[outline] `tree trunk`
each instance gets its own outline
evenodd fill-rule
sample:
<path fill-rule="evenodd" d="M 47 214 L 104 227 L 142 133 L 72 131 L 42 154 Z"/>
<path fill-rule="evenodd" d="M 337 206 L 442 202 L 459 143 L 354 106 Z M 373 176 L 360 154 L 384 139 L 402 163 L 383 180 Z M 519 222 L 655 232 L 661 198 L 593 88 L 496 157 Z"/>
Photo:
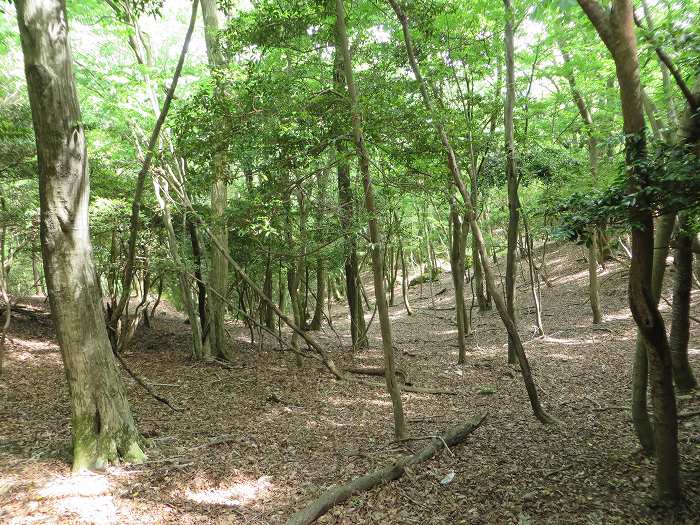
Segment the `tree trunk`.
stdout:
<path fill-rule="evenodd" d="M 272 265 L 271 254 L 272 244 L 270 240 L 267 249 L 267 253 L 265 275 L 263 286 L 263 291 L 267 297 L 273 297 L 273 288 Z M 263 301 L 261 305 L 261 321 L 264 326 L 270 330 L 274 330 L 274 318 L 273 311 L 269 304 Z"/>
<path fill-rule="evenodd" d="M 100 468 L 120 457 L 130 461 L 140 461 L 144 459 L 137 430 L 115 362 L 106 329 L 99 289 L 95 273 L 88 227 L 89 175 L 86 143 L 72 69 L 72 58 L 68 40 L 65 5 L 62 0 L 17 1 L 16 6 L 38 155 L 42 252 L 50 306 L 67 378 L 71 402 L 73 442 L 73 470 Z"/>
<path fill-rule="evenodd" d="M 459 163 L 452 147 L 448 136 L 441 124 L 429 94 L 427 81 L 422 77 L 415 54 L 408 24 L 408 19 L 396 0 L 387 0 L 401 23 L 408 56 L 411 67 L 419 86 L 424 105 L 432 117 L 432 121 L 447 156 L 448 167 L 454 183 L 458 188 L 468 215 L 471 230 L 478 247 L 484 271 L 487 287 L 509 336 L 513 341 L 515 351 L 532 408 L 535 415 L 543 424 L 555 423 L 556 419 L 547 414 L 541 405 L 537 389 L 532 376 L 528 360 L 514 321 L 508 314 L 505 302 L 498 293 L 482 233 L 472 203 L 470 192 L 462 180 Z"/>
<path fill-rule="evenodd" d="M 506 22 L 505 22 L 506 86 L 506 96 L 504 116 L 505 134 L 506 166 L 509 218 L 508 222 L 505 285 L 505 290 L 507 313 L 517 327 L 517 319 L 515 306 L 516 298 L 515 282 L 516 278 L 516 256 L 519 228 L 519 210 L 520 206 L 518 192 L 519 183 L 515 160 L 515 152 L 513 112 L 515 97 L 515 91 L 513 10 L 510 0 L 504 0 Z M 513 364 L 517 362 L 513 339 L 509 337 L 508 346 L 508 363 Z"/>
<path fill-rule="evenodd" d="M 629 302 L 632 315 L 647 348 L 652 380 L 652 400 L 654 412 L 654 443 L 657 457 L 656 466 L 656 487 L 659 500 L 676 502 L 681 499 L 677 437 L 677 412 L 672 377 L 671 354 L 664 323 L 659 311 L 652 281 L 654 254 L 654 227 L 652 215 L 642 192 L 649 186 L 649 177 L 645 169 L 647 157 L 639 65 L 633 16 L 634 9 L 630 0 L 613 0 L 611 12 L 607 12 L 594 0 L 577 0 L 614 58 L 619 87 L 625 139 L 625 151 L 629 191 L 637 194 L 636 206 L 630 212 L 633 225 L 632 234 L 632 254 L 629 273 Z"/>
<path fill-rule="evenodd" d="M 588 259 L 589 281 L 589 297 L 591 305 L 593 324 L 599 324 L 602 320 L 599 297 L 598 267 L 598 255 L 597 228 L 592 228 L 591 235 L 588 245 Z"/>
<path fill-rule="evenodd" d="M 218 358 L 231 359 L 233 354 L 228 346 L 225 330 L 225 315 L 226 305 L 222 298 L 226 297 L 228 286 L 228 262 L 225 254 L 217 250 L 211 250 L 211 265 L 208 282 L 211 291 L 208 303 L 209 307 L 210 343 L 212 354 Z M 211 210 L 211 231 L 223 247 L 228 251 L 228 233 L 225 216 L 227 200 L 226 162 L 222 153 L 215 152 L 211 167 L 212 171 L 212 182 L 210 198 Z M 202 0 L 202 9 L 205 31 L 205 41 L 209 63 L 212 68 L 221 68 L 226 64 L 219 50 L 217 39 L 219 29 L 218 25 L 217 4 L 215 0 Z"/>
<path fill-rule="evenodd" d="M 452 242 L 450 252 L 450 258 L 452 278 L 454 286 L 458 347 L 458 364 L 464 364 L 466 359 L 465 325 L 464 284 L 464 267 L 462 259 L 460 256 L 462 250 L 461 246 L 462 236 L 461 218 L 456 206 L 454 197 L 450 197 L 450 219 L 452 231 Z"/>
<path fill-rule="evenodd" d="M 326 272 L 323 258 L 319 257 L 317 261 L 316 276 L 316 293 L 314 315 L 310 324 L 310 330 L 320 330 L 324 311 L 324 305 L 326 294 L 325 286 L 326 284 Z"/>
<path fill-rule="evenodd" d="M 402 294 L 404 306 L 408 315 L 412 315 L 412 310 L 410 305 L 410 301 L 408 296 L 409 290 L 409 279 L 404 252 L 403 245 L 399 238 L 399 246 L 400 258 L 402 277 Z"/>
<path fill-rule="evenodd" d="M 673 293 L 672 320 L 670 335 L 670 345 L 674 379 L 677 389 L 684 393 L 690 392 L 698 386 L 688 361 L 690 296 L 692 284 L 692 268 L 693 254 L 691 249 L 692 237 L 686 230 L 689 222 L 685 214 L 680 214 L 679 231 L 675 252 L 674 261 L 676 270 Z"/>
<path fill-rule="evenodd" d="M 575 81 L 575 77 L 572 71 L 568 71 L 566 77 L 572 93 L 573 98 L 585 127 L 588 138 L 587 142 L 591 175 L 594 185 L 597 184 L 598 168 L 598 145 L 594 130 L 592 116 L 589 107 L 578 88 Z M 601 230 L 595 226 L 591 231 L 591 238 L 588 243 L 589 295 L 593 319 L 593 324 L 599 324 L 602 320 L 599 297 L 599 290 L 597 268 L 599 260 L 598 251 L 604 248 L 599 242 L 599 237 Z M 559 46 L 565 65 L 571 66 L 571 58 L 560 41 Z M 602 256 L 600 262 L 605 261 Z"/>
<path fill-rule="evenodd" d="M 192 340 L 192 354 L 193 358 L 198 360 L 206 357 L 203 353 L 200 320 L 199 316 L 193 305 L 188 274 L 179 252 L 176 235 L 173 226 L 170 211 L 170 204 L 171 198 L 169 194 L 169 183 L 164 179 L 154 176 L 153 181 L 156 197 L 163 212 L 163 221 L 167 231 L 170 256 L 176 268 L 177 275 L 184 308 L 189 320 Z"/>
<path fill-rule="evenodd" d="M 354 200 L 350 176 L 350 167 L 348 161 L 348 150 L 343 140 L 337 140 L 336 145 L 337 177 L 338 193 L 340 211 L 339 215 L 341 227 L 344 233 L 344 258 L 346 293 L 348 308 L 350 314 L 351 336 L 353 348 L 365 348 L 369 345 L 366 336 L 362 336 L 366 330 L 362 301 L 358 284 L 359 275 L 357 253 L 357 237 L 353 230 L 354 212 Z M 333 78 L 335 90 L 342 93 L 346 88 L 343 58 L 336 41 Z M 336 129 L 336 137 L 342 133 L 342 129 Z"/>
<path fill-rule="evenodd" d="M 197 290 L 197 297 L 198 311 L 202 333 L 202 340 L 203 354 L 205 358 L 210 355 L 209 334 L 209 326 L 207 314 L 206 285 L 203 280 L 202 267 L 202 253 L 197 230 L 195 223 L 188 218 L 187 225 L 189 231 L 193 257 L 194 263 L 194 275 L 196 280 Z"/>
<path fill-rule="evenodd" d="M 353 134 L 364 187 L 365 207 L 370 217 L 369 222 L 370 246 L 376 303 L 379 316 L 384 358 L 385 376 L 388 391 L 391 397 L 393 408 L 395 436 L 400 439 L 405 437 L 406 431 L 400 388 L 396 380 L 395 373 L 391 324 L 385 294 L 381 257 L 382 251 L 382 243 L 377 216 L 377 211 L 374 200 L 374 192 L 369 170 L 370 160 L 364 141 L 362 126 L 362 118 L 357 89 L 354 82 L 351 58 L 346 28 L 344 0 L 336 0 L 336 34 L 342 53 L 346 84 L 350 102 Z"/>

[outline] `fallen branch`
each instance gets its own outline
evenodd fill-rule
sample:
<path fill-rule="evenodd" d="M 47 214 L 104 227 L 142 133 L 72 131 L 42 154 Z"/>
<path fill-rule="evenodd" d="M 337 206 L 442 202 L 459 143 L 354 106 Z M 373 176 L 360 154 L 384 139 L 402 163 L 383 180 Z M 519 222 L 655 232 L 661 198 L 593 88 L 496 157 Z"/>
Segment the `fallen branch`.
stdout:
<path fill-rule="evenodd" d="M 318 498 L 296 513 L 287 521 L 287 525 L 307 525 L 312 523 L 327 512 L 332 507 L 349 499 L 354 493 L 369 490 L 385 482 L 396 480 L 403 476 L 407 467 L 429 460 L 444 448 L 457 445 L 464 441 L 468 435 L 475 431 L 485 420 L 486 414 L 474 418 L 466 424 L 457 426 L 453 428 L 439 438 L 433 438 L 430 444 L 414 455 L 404 457 L 378 470 L 352 480 L 344 484 L 331 487 Z"/>
<path fill-rule="evenodd" d="M 400 388 L 401 392 L 423 393 L 428 394 L 457 395 L 458 393 L 454 391 L 428 387 L 422 387 L 403 385 Z M 384 384 L 372 381 L 366 381 L 355 378 L 347 378 L 347 381 L 362 384 L 379 388 L 384 388 Z"/>
<path fill-rule="evenodd" d="M 345 371 L 349 373 L 360 375 L 378 376 L 383 377 L 385 376 L 385 369 L 382 367 L 368 367 L 364 368 L 346 368 Z M 407 374 L 401 369 L 395 370 L 395 374 L 403 383 L 407 383 Z"/>
<path fill-rule="evenodd" d="M 115 353 L 113 354 L 130 376 L 152 396 L 156 400 L 166 405 L 174 411 L 182 411 L 183 409 L 174 406 L 169 399 L 157 393 L 148 383 L 145 379 L 141 377 L 132 370 L 128 366 L 121 355 Z"/>

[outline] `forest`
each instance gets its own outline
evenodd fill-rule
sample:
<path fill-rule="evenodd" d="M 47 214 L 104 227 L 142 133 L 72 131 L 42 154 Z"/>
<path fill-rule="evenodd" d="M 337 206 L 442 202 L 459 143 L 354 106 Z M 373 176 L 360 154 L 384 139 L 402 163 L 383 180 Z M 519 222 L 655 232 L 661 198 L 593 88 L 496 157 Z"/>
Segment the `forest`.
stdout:
<path fill-rule="evenodd" d="M 700 0 L 16 0 L 0 2 L 0 523 L 421 524 L 700 524 Z"/>

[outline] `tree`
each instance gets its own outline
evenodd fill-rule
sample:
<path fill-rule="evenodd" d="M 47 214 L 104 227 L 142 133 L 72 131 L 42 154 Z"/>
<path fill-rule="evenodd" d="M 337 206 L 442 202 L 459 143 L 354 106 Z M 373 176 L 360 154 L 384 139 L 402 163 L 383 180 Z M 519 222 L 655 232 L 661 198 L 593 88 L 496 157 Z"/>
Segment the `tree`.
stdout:
<path fill-rule="evenodd" d="M 672 382 L 671 353 L 663 319 L 660 315 L 652 287 L 654 244 L 654 228 L 652 211 L 642 192 L 649 184 L 649 174 L 645 166 L 647 152 L 639 65 L 633 17 L 633 7 L 630 0 L 614 0 L 609 13 L 595 0 L 577 0 L 590 20 L 614 59 L 619 87 L 625 137 L 625 154 L 629 192 L 638 195 L 635 204 L 631 209 L 632 228 L 632 257 L 630 267 L 628 291 L 630 310 L 649 351 L 652 382 L 652 400 L 654 411 L 654 441 L 657 457 L 656 468 L 657 496 L 665 501 L 678 501 L 681 497 L 677 435 L 678 431 L 675 396 Z"/>
<path fill-rule="evenodd" d="M 406 430 L 400 388 L 396 378 L 393 351 L 392 332 L 384 286 L 384 274 L 382 266 L 382 243 L 377 216 L 377 210 L 374 200 L 374 192 L 369 169 L 370 161 L 364 140 L 362 125 L 362 116 L 359 104 L 357 88 L 354 81 L 351 57 L 347 33 L 343 0 L 336 0 L 336 31 L 342 54 L 347 90 L 350 101 L 353 136 L 363 181 L 365 200 L 365 207 L 369 215 L 369 230 L 375 297 L 380 324 L 383 348 L 385 376 L 387 387 L 392 400 L 394 420 L 394 432 L 397 439 L 405 438 Z"/>
<path fill-rule="evenodd" d="M 520 204 L 518 194 L 518 187 L 519 183 L 515 157 L 515 148 L 513 114 L 515 95 L 515 75 L 513 33 L 513 8 L 510 0 L 504 0 L 505 14 L 506 96 L 504 116 L 505 136 L 506 166 L 509 217 L 508 222 L 505 285 L 506 303 L 508 314 L 517 327 L 517 319 L 515 306 L 516 296 L 515 282 L 516 272 L 516 255 L 519 231 Z M 508 349 L 508 363 L 515 363 L 517 359 L 515 352 L 514 342 L 509 336 Z"/>
<path fill-rule="evenodd" d="M 211 350 L 214 356 L 228 359 L 232 357 L 226 337 L 224 323 L 226 304 L 223 298 L 227 296 L 228 278 L 228 262 L 225 253 L 218 250 L 211 250 L 211 265 L 208 286 L 212 291 L 208 297 Z M 221 246 L 228 250 L 228 231 L 225 219 L 225 214 L 227 203 L 227 188 L 225 159 L 222 152 L 214 152 L 212 163 L 211 206 L 212 234 L 216 236 Z M 223 67 L 225 63 L 218 44 L 218 19 L 216 2 L 212 0 L 202 0 L 202 11 L 205 29 L 205 37 L 207 54 L 211 68 L 215 70 Z"/>
<path fill-rule="evenodd" d="M 63 0 L 17 0 L 16 5 L 30 102 L 36 138 L 41 201 L 41 236 L 43 261 L 51 310 L 65 368 L 71 400 L 73 443 L 73 471 L 102 467 L 120 457 L 130 461 L 142 461 L 144 457 L 139 436 L 113 356 L 107 333 L 94 266 L 88 226 L 89 178 L 86 142 L 73 74 L 65 6 Z"/>

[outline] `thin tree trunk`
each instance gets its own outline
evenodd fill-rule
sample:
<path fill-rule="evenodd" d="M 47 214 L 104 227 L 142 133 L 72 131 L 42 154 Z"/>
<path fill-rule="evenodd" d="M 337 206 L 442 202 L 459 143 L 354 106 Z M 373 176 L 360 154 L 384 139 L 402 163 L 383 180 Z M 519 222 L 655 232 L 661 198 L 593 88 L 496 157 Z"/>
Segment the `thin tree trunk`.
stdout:
<path fill-rule="evenodd" d="M 107 334 L 101 298 L 95 272 L 88 225 L 89 185 L 87 148 L 73 75 L 65 6 L 63 0 L 17 0 L 16 5 L 30 102 L 36 139 L 39 173 L 41 237 L 44 267 L 51 311 L 69 386 L 73 440 L 73 471 L 101 467 L 121 457 L 129 461 L 143 461 L 140 439 L 115 362 Z"/>
<path fill-rule="evenodd" d="M 588 245 L 588 259 L 589 281 L 589 297 L 591 305 L 592 315 L 592 320 L 593 324 L 601 324 L 602 318 L 599 298 L 598 265 L 598 248 L 597 229 L 593 227 Z"/>
<path fill-rule="evenodd" d="M 391 324 L 385 296 L 381 256 L 382 243 L 377 216 L 377 211 L 374 200 L 374 192 L 369 169 L 369 156 L 365 146 L 362 125 L 362 118 L 357 89 L 354 82 L 351 58 L 346 27 L 344 1 L 336 0 L 336 34 L 342 51 L 345 79 L 351 107 L 353 135 L 358 157 L 364 187 L 365 207 L 369 215 L 369 228 L 375 295 L 380 324 L 384 358 L 385 376 L 387 387 L 392 400 L 394 420 L 394 432 L 398 440 L 406 436 L 406 430 L 400 388 L 395 376 L 395 371 Z"/>
<path fill-rule="evenodd" d="M 344 242 L 345 258 L 344 262 L 345 272 L 346 295 L 350 317 L 351 333 L 353 349 L 365 348 L 369 345 L 366 336 L 362 336 L 366 331 L 362 301 L 358 284 L 359 274 L 357 252 L 357 236 L 353 230 L 354 214 L 354 200 L 350 176 L 350 167 L 348 161 L 348 150 L 344 141 L 338 140 L 336 144 L 337 176 L 338 194 L 340 211 L 339 215 L 341 227 L 344 233 L 345 243 Z M 335 89 L 339 92 L 343 92 L 346 88 L 343 58 L 336 41 L 333 81 Z M 336 129 L 336 137 L 342 133 L 342 129 Z"/>
<path fill-rule="evenodd" d="M 539 282 L 533 260 L 532 237 L 529 230 L 525 213 L 523 216 L 523 223 L 525 239 L 526 256 L 528 264 L 531 294 L 533 299 L 533 303 L 535 308 L 536 320 L 536 325 L 540 336 L 544 336 L 544 329 L 543 325 L 541 303 L 539 291 Z"/>
<path fill-rule="evenodd" d="M 408 296 L 409 290 L 409 277 L 408 275 L 403 245 L 399 238 L 399 243 L 400 259 L 402 275 L 402 294 L 404 306 L 408 315 L 412 315 L 413 313 L 410 305 L 410 301 Z"/>
<path fill-rule="evenodd" d="M 457 209 L 454 197 L 450 196 L 450 219 L 452 231 L 452 242 L 450 252 L 450 258 L 452 278 L 454 286 L 458 347 L 458 364 L 464 364 L 466 359 L 465 324 L 464 285 L 464 265 L 460 267 L 461 259 L 460 255 L 462 250 L 461 245 L 462 240 L 460 215 Z"/>
<path fill-rule="evenodd" d="M 698 386 L 688 361 L 690 296 L 692 285 L 692 267 L 693 255 L 691 247 L 692 243 L 692 236 L 685 230 L 689 225 L 688 219 L 683 212 L 679 220 L 679 233 L 677 237 L 674 261 L 676 271 L 674 284 L 672 310 L 672 322 L 670 336 L 671 355 L 673 368 L 674 381 L 678 390 L 684 393 L 690 392 Z"/>
<path fill-rule="evenodd" d="M 468 215 L 472 233 L 476 240 L 484 271 L 487 286 L 509 336 L 513 340 L 515 351 L 532 408 L 535 415 L 541 422 L 546 424 L 557 422 L 542 407 L 525 352 L 514 321 L 508 314 L 505 302 L 502 297 L 498 294 L 493 273 L 490 264 L 483 236 L 478 222 L 469 191 L 462 179 L 458 161 L 448 137 L 441 124 L 429 95 L 428 84 L 422 76 L 415 55 L 407 18 L 396 0 L 387 0 L 401 23 L 408 56 L 411 67 L 419 86 L 424 105 L 432 117 L 432 121 L 447 156 L 448 167 L 454 183 L 458 188 Z"/>
<path fill-rule="evenodd" d="M 263 286 L 263 290 L 266 296 L 271 297 L 273 296 L 272 257 L 271 256 L 272 243 L 270 240 L 267 247 L 267 252 L 265 272 L 265 276 Z M 270 330 L 274 329 L 274 317 L 273 312 L 269 304 L 268 304 L 263 301 L 261 304 L 261 321 L 264 326 Z"/>
<path fill-rule="evenodd" d="M 199 0 L 193 0 L 191 15 L 183 46 L 169 87 L 161 110 L 158 116 L 149 140 L 142 165 L 137 177 L 130 219 L 130 232 L 127 249 L 127 255 L 122 282 L 122 291 L 118 302 L 114 307 L 108 321 L 110 333 L 114 336 L 111 341 L 114 350 L 120 345 L 116 337 L 119 321 L 130 299 L 131 284 L 133 280 L 135 253 L 139 227 L 139 218 L 146 177 L 151 167 L 161 129 L 167 116 L 178 83 L 194 28 L 199 4 Z"/>
<path fill-rule="evenodd" d="M 204 359 L 203 352 L 200 321 L 199 316 L 193 304 L 188 274 L 180 255 L 170 212 L 170 204 L 169 183 L 165 180 L 158 177 L 153 177 L 153 181 L 156 197 L 163 213 L 163 221 L 167 231 L 168 237 L 168 246 L 171 258 L 176 267 L 181 294 L 184 308 L 190 324 L 192 341 L 192 354 L 195 359 Z"/>
<path fill-rule="evenodd" d="M 519 227 L 519 213 L 520 206 L 518 192 L 519 182 L 515 159 L 515 152 L 513 112 L 515 96 L 514 44 L 513 13 L 511 0 L 504 0 L 506 22 L 505 23 L 506 89 L 506 96 L 504 116 L 505 134 L 506 166 L 509 218 L 507 232 L 507 244 L 505 286 L 506 305 L 509 316 L 517 327 L 517 320 L 515 304 L 516 300 L 516 255 Z M 513 364 L 518 360 L 515 354 L 514 342 L 509 336 L 508 349 L 508 363 Z"/>
<path fill-rule="evenodd" d="M 202 339 L 203 357 L 208 357 L 211 353 L 209 342 L 209 326 L 207 312 L 206 286 L 203 281 L 202 266 L 202 253 L 197 230 L 195 223 L 188 218 L 187 225 L 189 231 L 193 257 L 194 263 L 194 275 L 196 280 L 197 290 L 197 297 L 198 311 L 202 333 Z"/>
<path fill-rule="evenodd" d="M 326 283 L 326 273 L 324 261 L 322 257 L 319 257 L 317 261 L 316 274 L 316 293 L 314 315 L 310 324 L 310 330 L 320 330 L 323 316 L 326 293 L 325 287 Z"/>
<path fill-rule="evenodd" d="M 214 356 L 228 360 L 232 358 L 225 332 L 225 316 L 226 304 L 221 298 L 226 296 L 228 285 L 228 264 L 226 256 L 218 250 L 211 250 L 211 264 L 208 285 L 212 292 L 208 301 L 209 311 L 209 327 L 211 352 Z M 222 246 L 228 250 L 228 232 L 225 216 L 227 201 L 226 163 L 223 153 L 217 151 L 214 154 L 211 168 L 212 172 L 212 181 L 210 198 L 211 210 L 211 231 Z M 201 0 L 202 10 L 205 32 L 205 40 L 209 64 L 213 68 L 220 68 L 225 66 L 225 61 L 219 49 L 217 40 L 219 29 L 216 0 Z"/>
<path fill-rule="evenodd" d="M 11 320 L 12 305 L 8 293 L 8 280 L 6 272 L 5 257 L 6 233 L 8 232 L 4 223 L 0 229 L 0 297 L 4 304 L 4 318 L 0 323 L 0 377 L 3 375 L 4 369 L 5 343 Z M 5 201 L 4 197 L 0 197 L 1 208 L 5 211 Z"/>

